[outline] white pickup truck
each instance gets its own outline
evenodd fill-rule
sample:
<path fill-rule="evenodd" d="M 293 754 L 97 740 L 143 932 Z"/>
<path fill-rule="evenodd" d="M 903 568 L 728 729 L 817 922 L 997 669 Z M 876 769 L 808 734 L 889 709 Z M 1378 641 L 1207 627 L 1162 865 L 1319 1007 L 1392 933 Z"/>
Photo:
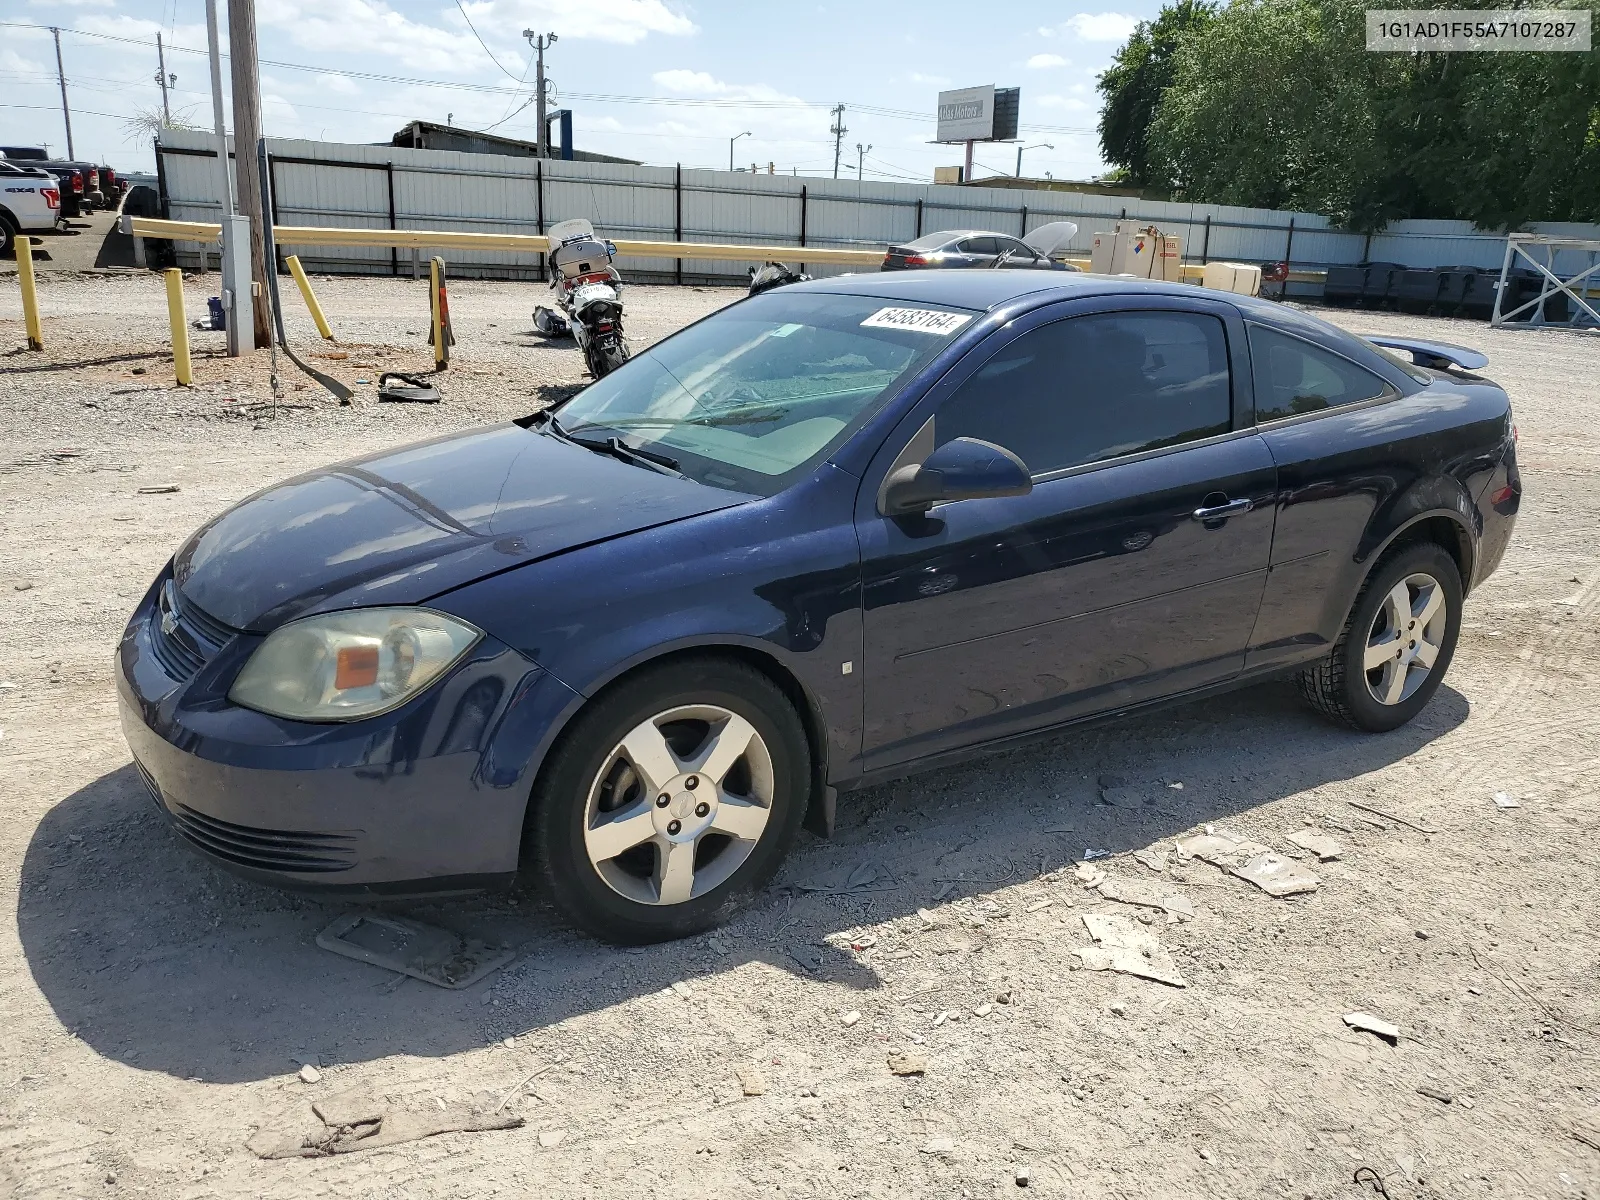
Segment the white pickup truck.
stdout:
<path fill-rule="evenodd" d="M 49 171 L 22 165 L 0 157 L 0 255 L 8 256 L 14 252 L 16 238 L 22 234 L 54 231 L 61 219 L 61 199 L 58 180 Z"/>

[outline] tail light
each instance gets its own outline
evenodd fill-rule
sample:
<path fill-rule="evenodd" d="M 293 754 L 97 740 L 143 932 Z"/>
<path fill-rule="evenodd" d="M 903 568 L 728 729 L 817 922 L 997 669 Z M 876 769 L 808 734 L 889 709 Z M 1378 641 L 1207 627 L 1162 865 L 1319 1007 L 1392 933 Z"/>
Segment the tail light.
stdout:
<path fill-rule="evenodd" d="M 912 254 L 904 257 L 904 265 L 914 267 L 926 266 L 930 264 L 930 260 L 926 256 Z"/>
<path fill-rule="evenodd" d="M 84 188 L 82 173 L 74 171 L 71 175 L 72 190 L 75 192 L 82 192 Z"/>
<path fill-rule="evenodd" d="M 40 190 L 46 202 L 48 207 L 52 209 L 58 208 L 60 203 L 60 193 L 58 189 L 49 188 Z"/>

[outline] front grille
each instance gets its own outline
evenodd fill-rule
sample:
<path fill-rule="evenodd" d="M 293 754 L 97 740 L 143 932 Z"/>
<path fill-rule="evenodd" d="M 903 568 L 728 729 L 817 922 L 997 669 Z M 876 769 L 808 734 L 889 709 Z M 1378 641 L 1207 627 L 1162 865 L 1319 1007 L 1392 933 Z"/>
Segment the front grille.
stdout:
<path fill-rule="evenodd" d="M 236 635 L 237 631 L 217 620 L 183 597 L 174 582 L 169 579 L 163 586 L 151 614 L 150 629 L 152 653 L 167 674 L 176 680 L 185 680 L 191 677 Z"/>
<path fill-rule="evenodd" d="M 225 821 L 203 814 L 180 803 L 172 803 L 169 810 L 181 835 L 208 854 L 234 864 L 263 870 L 326 873 L 346 870 L 356 864 L 356 835 L 351 833 L 332 833 L 258 828 Z"/>

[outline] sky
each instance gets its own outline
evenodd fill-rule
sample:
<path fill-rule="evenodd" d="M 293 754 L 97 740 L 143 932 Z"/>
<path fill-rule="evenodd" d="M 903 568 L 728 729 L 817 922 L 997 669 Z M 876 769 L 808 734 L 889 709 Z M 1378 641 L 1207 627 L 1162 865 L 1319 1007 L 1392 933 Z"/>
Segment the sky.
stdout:
<path fill-rule="evenodd" d="M 727 169 L 732 136 L 735 165 L 817 176 L 834 173 L 833 104 L 846 104 L 841 176 L 929 182 L 935 166 L 959 164 L 963 148 L 930 144 L 940 89 L 988 84 L 1020 87 L 1025 176 L 1085 179 L 1099 173 L 1096 79 L 1138 20 L 1154 16 L 1157 0 L 1064 3 L 938 0 L 761 4 L 731 0 L 297 0 L 256 0 L 265 133 L 359 143 L 384 142 L 413 118 L 535 139 L 531 62 L 524 28 L 559 35 L 545 57 L 557 105 L 573 109 L 576 147 L 655 163 Z M 210 129 L 212 123 L 203 0 L 0 0 L 0 145 L 41 144 L 66 154 L 51 26 L 58 26 L 77 156 L 128 170 L 153 170 L 150 136 L 130 123 L 161 108 L 155 37 L 165 44 L 172 116 Z M 974 176 L 1015 172 L 1016 145 L 979 145 Z"/>

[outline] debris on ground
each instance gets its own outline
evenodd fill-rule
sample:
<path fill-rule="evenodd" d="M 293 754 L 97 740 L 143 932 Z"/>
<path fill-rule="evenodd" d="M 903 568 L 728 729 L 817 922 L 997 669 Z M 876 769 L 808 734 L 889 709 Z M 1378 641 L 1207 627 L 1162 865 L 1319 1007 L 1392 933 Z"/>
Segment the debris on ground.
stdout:
<path fill-rule="evenodd" d="M 949 1138 L 940 1137 L 930 1139 L 920 1147 L 921 1153 L 932 1155 L 948 1155 L 954 1151 L 954 1141 Z"/>
<path fill-rule="evenodd" d="M 1075 866 L 1075 876 L 1086 888 L 1095 889 L 1106 879 L 1106 873 L 1103 868 L 1085 862 Z"/>
<path fill-rule="evenodd" d="M 859 1011 L 852 1010 L 842 1015 L 840 1019 L 842 1024 L 847 1028 L 852 1027 L 861 1020 L 861 1015 Z"/>
<path fill-rule="evenodd" d="M 1315 829 L 1308 827 L 1287 835 L 1286 840 L 1315 855 L 1319 861 L 1331 861 L 1339 858 L 1343 852 L 1343 847 L 1337 840 Z"/>
<path fill-rule="evenodd" d="M 1168 862 L 1168 850 L 1154 846 L 1132 852 L 1131 857 L 1142 865 L 1155 872 L 1164 872 Z"/>
<path fill-rule="evenodd" d="M 1024 1164 L 1016 1168 L 1014 1174 L 1014 1181 L 1017 1187 L 1026 1187 L 1030 1186 L 1032 1177 L 1030 1168 Z"/>
<path fill-rule="evenodd" d="M 316 1066 L 308 1063 L 301 1066 L 297 1076 L 303 1083 L 310 1084 L 319 1083 L 322 1077 L 321 1073 Z"/>
<path fill-rule="evenodd" d="M 1104 898 L 1135 906 L 1161 910 L 1167 915 L 1169 923 L 1195 919 L 1194 904 L 1186 897 L 1141 879 L 1124 879 L 1106 876 L 1097 885 L 1098 892 Z"/>
<path fill-rule="evenodd" d="M 762 1072 L 756 1066 L 740 1066 L 736 1072 L 741 1088 L 742 1094 L 747 1097 L 754 1097 L 764 1095 L 768 1090 L 768 1084 Z"/>
<path fill-rule="evenodd" d="M 565 1139 L 567 1135 L 565 1130 L 545 1130 L 538 1133 L 538 1142 L 542 1148 L 551 1149 L 558 1147 Z"/>
<path fill-rule="evenodd" d="M 927 1056 L 919 1051 L 894 1051 L 889 1053 L 887 1060 L 891 1073 L 900 1076 L 913 1076 L 925 1074 L 927 1067 Z"/>
<path fill-rule="evenodd" d="M 1084 925 L 1097 945 L 1073 950 L 1087 970 L 1111 970 L 1157 981 L 1176 987 L 1187 986 L 1169 952 L 1150 931 L 1122 916 L 1090 913 L 1081 915 Z"/>
<path fill-rule="evenodd" d="M 1364 1012 L 1353 1012 L 1343 1015 L 1344 1023 L 1353 1029 L 1371 1033 L 1388 1042 L 1392 1045 L 1397 1043 L 1400 1033 L 1399 1027 L 1388 1021 Z"/>
<path fill-rule="evenodd" d="M 1426 834 L 1435 834 L 1439 831 L 1366 804 L 1355 801 L 1346 801 L 1348 805 L 1353 808 L 1396 823 Z"/>
<path fill-rule="evenodd" d="M 1520 802 L 1505 792 L 1495 792 L 1492 798 L 1495 805 L 1499 810 L 1517 809 L 1522 807 Z"/>
<path fill-rule="evenodd" d="M 1425 1083 L 1417 1086 L 1415 1090 L 1420 1095 L 1447 1105 L 1452 1104 L 1454 1097 L 1452 1093 L 1439 1086 L 1429 1083 Z"/>
<path fill-rule="evenodd" d="M 1320 887 L 1320 881 L 1316 875 L 1300 864 L 1272 852 L 1268 852 L 1256 856 L 1240 867 L 1231 869 L 1230 873 L 1251 883 L 1277 898 L 1281 898 L 1314 891 Z"/>
<path fill-rule="evenodd" d="M 138 487 L 136 494 L 141 495 L 151 495 L 174 494 L 180 492 L 180 487 L 176 485 L 161 485 L 157 486 Z"/>
<path fill-rule="evenodd" d="M 475 984 L 516 957 L 513 949 L 467 938 L 453 932 L 413 920 L 372 913 L 342 915 L 317 935 L 316 944 L 326 950 L 448 989 L 459 990 Z"/>
<path fill-rule="evenodd" d="M 441 1105 L 436 1111 L 416 1112 L 390 1107 L 375 1098 L 362 1098 L 345 1092 L 333 1102 L 313 1106 L 314 1123 L 310 1119 L 293 1126 L 259 1128 L 245 1143 L 247 1149 L 262 1159 L 321 1157 L 388 1147 L 449 1132 L 475 1132 L 518 1128 L 524 1125 L 524 1118 L 488 1112 L 468 1105 Z M 336 1124 L 327 1114 L 342 1122 Z"/>
<path fill-rule="evenodd" d="M 1085 848 L 1082 855 L 1082 862 L 1090 862 L 1112 856 L 1113 852 L 1107 848 Z"/>
<path fill-rule="evenodd" d="M 1205 833 L 1178 840 L 1175 845 L 1180 859 L 1199 859 L 1225 870 L 1231 870 L 1259 855 L 1270 852 L 1269 847 L 1243 837 L 1216 831 L 1210 826 L 1206 826 Z"/>

